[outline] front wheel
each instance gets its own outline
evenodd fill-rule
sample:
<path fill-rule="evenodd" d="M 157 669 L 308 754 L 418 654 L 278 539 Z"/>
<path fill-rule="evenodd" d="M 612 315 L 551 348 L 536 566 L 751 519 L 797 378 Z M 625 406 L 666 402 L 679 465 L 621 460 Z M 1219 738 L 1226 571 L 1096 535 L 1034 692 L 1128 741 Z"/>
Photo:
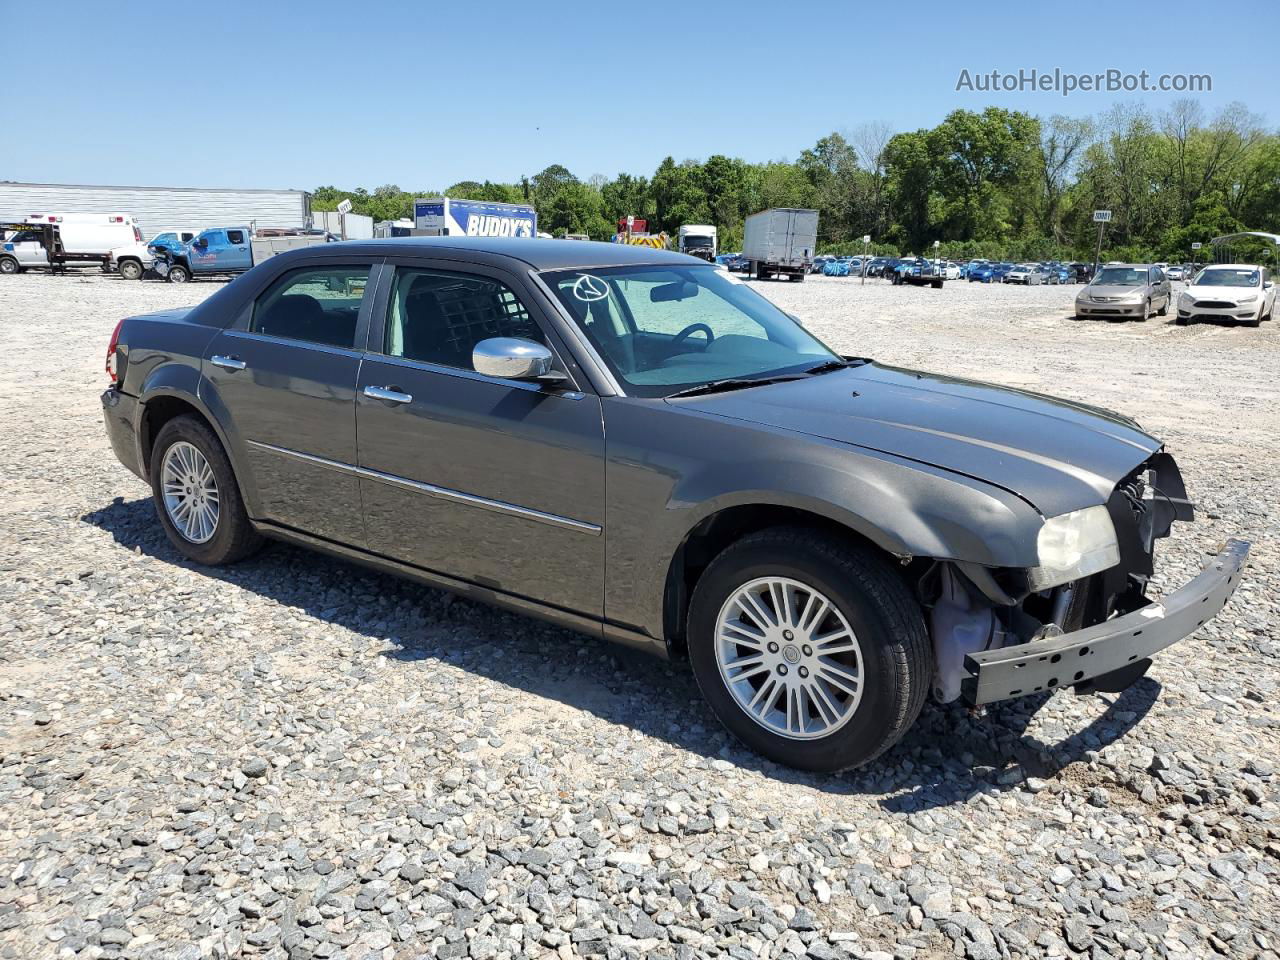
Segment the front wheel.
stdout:
<path fill-rule="evenodd" d="M 186 283 L 190 278 L 189 271 L 184 267 L 180 265 L 174 265 L 170 267 L 167 277 L 168 281 L 172 283 Z"/>
<path fill-rule="evenodd" d="M 194 416 L 179 416 L 166 423 L 157 436 L 150 458 L 150 476 L 156 508 L 163 527 L 173 545 L 187 557 L 202 564 L 215 565 L 234 562 L 253 554 L 261 545 L 262 539 L 249 521 L 230 462 L 218 438 L 206 424 Z"/>
<path fill-rule="evenodd" d="M 921 609 L 894 570 L 869 548 L 809 529 L 773 528 L 746 537 L 724 550 L 701 575 L 690 606 L 688 638 L 690 658 L 699 687 L 722 723 L 745 744 L 774 761 L 810 771 L 831 772 L 866 764 L 897 742 L 918 716 L 931 680 L 931 650 Z"/>

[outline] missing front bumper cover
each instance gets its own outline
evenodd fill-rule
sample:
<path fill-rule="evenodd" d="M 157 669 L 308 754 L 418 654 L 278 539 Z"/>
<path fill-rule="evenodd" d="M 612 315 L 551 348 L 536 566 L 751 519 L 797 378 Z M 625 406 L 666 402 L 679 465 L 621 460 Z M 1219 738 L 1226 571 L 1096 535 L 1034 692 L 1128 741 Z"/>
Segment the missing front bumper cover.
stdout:
<path fill-rule="evenodd" d="M 1121 671 L 1184 638 L 1217 614 L 1236 590 L 1251 544 L 1231 539 L 1199 575 L 1163 601 L 1084 629 L 1019 645 L 967 655 L 964 664 L 970 675 L 962 682 L 962 695 L 969 704 L 979 705 L 1082 683 Z"/>

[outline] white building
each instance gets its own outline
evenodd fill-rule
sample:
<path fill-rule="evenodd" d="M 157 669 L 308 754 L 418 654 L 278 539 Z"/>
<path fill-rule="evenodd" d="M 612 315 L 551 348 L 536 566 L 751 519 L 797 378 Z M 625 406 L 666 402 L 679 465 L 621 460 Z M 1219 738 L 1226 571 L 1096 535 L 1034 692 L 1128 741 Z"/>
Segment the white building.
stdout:
<path fill-rule="evenodd" d="M 34 213 L 116 213 L 132 215 L 138 220 L 143 233 L 149 236 L 164 228 L 245 225 L 263 227 L 304 228 L 312 226 L 311 194 L 298 190 L 75 185 L 23 183 L 0 181 L 0 220 L 21 220 Z"/>

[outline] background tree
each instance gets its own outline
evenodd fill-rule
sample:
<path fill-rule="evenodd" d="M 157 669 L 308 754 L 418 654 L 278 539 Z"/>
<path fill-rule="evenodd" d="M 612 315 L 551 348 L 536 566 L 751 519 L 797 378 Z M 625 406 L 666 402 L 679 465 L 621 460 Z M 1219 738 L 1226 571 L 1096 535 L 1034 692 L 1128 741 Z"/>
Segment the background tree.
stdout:
<path fill-rule="evenodd" d="M 668 155 L 649 177 L 631 171 L 580 180 L 568 167 L 556 163 L 517 183 L 465 179 L 444 189 L 403 190 L 395 184 L 346 190 L 328 184 L 313 191 L 313 208 L 327 211 L 349 198 L 355 212 L 383 220 L 411 216 L 414 198 L 443 194 L 462 199 L 533 203 L 545 232 L 584 234 L 608 240 L 628 214 L 648 220 L 651 231 L 673 235 L 683 223 L 713 223 L 719 230 L 721 251 L 740 250 L 745 218 L 771 206 L 818 209 L 821 251 L 861 252 L 861 235 L 871 234 L 875 249 L 888 253 L 928 252 L 936 239 L 945 255 L 994 259 L 1091 258 L 1096 231 L 1090 214 L 1100 207 L 1114 211 L 1105 241 L 1109 258 L 1185 260 L 1191 243 L 1247 228 L 1280 230 L 1280 136 L 1240 104 L 1230 104 L 1208 119 L 1194 100 L 1176 101 L 1156 119 L 1142 105 L 1118 104 L 1096 118 L 1040 117 L 993 107 L 977 112 L 957 109 L 932 128 L 896 133 L 885 123 L 865 123 L 849 133 L 830 132 L 797 156 L 753 163 L 722 154 L 678 162 Z"/>

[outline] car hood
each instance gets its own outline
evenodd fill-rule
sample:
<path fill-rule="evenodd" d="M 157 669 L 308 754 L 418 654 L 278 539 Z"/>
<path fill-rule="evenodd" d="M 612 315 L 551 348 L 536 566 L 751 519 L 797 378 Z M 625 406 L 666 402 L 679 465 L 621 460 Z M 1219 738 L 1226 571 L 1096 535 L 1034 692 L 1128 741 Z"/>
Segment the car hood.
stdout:
<path fill-rule="evenodd" d="M 1081 296 L 1098 297 L 1122 298 L 1131 296 L 1142 295 L 1146 289 L 1146 285 L 1100 285 L 1090 284 L 1081 291 Z"/>
<path fill-rule="evenodd" d="M 861 366 L 799 380 L 671 401 L 713 415 L 770 426 L 886 453 L 981 480 L 1021 497 L 1047 517 L 1106 502 L 1116 484 L 1161 447 L 1161 443 L 1142 431 L 1133 420 L 1109 411 L 1020 390 L 869 363 Z"/>
<path fill-rule="evenodd" d="M 1243 297 L 1260 295 L 1261 291 L 1254 287 L 1204 286 L 1190 285 L 1185 288 L 1185 293 L 1198 300 L 1212 300 L 1238 302 Z"/>

